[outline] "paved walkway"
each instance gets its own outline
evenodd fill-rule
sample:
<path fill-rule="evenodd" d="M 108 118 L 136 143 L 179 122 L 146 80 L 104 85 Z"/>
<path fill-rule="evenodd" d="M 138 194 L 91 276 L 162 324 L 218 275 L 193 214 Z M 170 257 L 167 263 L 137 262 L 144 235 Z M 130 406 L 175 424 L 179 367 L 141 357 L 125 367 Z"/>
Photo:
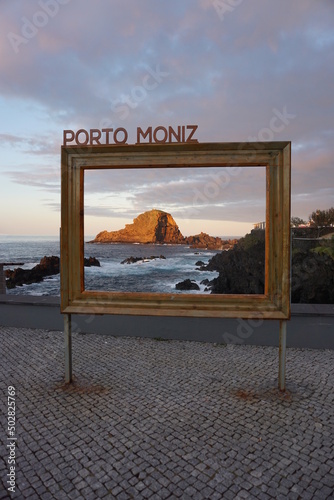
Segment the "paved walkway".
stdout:
<path fill-rule="evenodd" d="M 200 343 L 75 334 L 73 340 L 73 355 L 75 382 L 72 386 L 63 386 L 63 336 L 61 332 L 0 327 L 1 411 L 2 444 L 0 462 L 0 499 L 9 498 L 9 460 L 14 458 L 15 492 L 11 498 L 48 499 L 211 499 L 334 499 L 334 432 L 333 419 L 334 351 L 288 349 L 287 358 L 287 393 L 277 392 L 278 350 L 272 347 L 226 346 Z M 16 416 L 15 441 L 7 441 L 7 386 L 15 387 Z"/>

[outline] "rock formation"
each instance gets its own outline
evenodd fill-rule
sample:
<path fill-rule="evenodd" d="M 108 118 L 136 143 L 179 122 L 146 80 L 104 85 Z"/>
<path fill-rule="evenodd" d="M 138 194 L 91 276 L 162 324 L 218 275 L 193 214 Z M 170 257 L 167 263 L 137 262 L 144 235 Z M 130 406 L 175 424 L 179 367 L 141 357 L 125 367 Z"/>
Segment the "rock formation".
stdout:
<path fill-rule="evenodd" d="M 222 249 L 223 243 L 222 239 L 218 237 L 213 237 L 208 235 L 207 233 L 201 232 L 202 233 L 196 235 L 187 237 L 184 239 L 186 244 L 187 244 L 192 247 L 197 248 L 220 250 Z"/>
<path fill-rule="evenodd" d="M 202 261 L 200 260 L 196 262 L 195 265 L 198 266 L 205 266 L 205 263 Z"/>
<path fill-rule="evenodd" d="M 222 252 L 211 258 L 206 266 L 200 266 L 200 270 L 219 271 L 219 276 L 206 284 L 213 294 L 264 294 L 265 237 L 265 231 L 257 230 L 240 239 L 237 245 L 228 252 Z M 292 259 L 291 297 L 291 303 L 303 303 L 334 304 L 334 261 L 332 249 L 324 247 L 313 249 L 312 244 L 308 239 L 311 249 L 309 250 L 299 248 L 300 244 L 293 244 Z"/>
<path fill-rule="evenodd" d="M 176 244 L 183 243 L 184 239 L 176 223 L 171 215 L 165 212 L 154 209 L 141 214 L 133 220 L 133 224 L 126 224 L 125 228 L 117 231 L 101 231 L 92 242 L 97 243 L 121 242 L 125 243 L 171 243 Z"/>
<path fill-rule="evenodd" d="M 200 288 L 196 283 L 194 280 L 187 279 L 183 281 L 176 284 L 175 287 L 178 290 L 184 291 L 187 290 L 200 290 Z"/>
<path fill-rule="evenodd" d="M 89 256 L 91 257 L 87 258 L 84 258 L 84 266 L 87 267 L 101 267 L 100 264 L 100 262 L 94 257 Z"/>
<path fill-rule="evenodd" d="M 54 275 L 59 273 L 59 257 L 55 256 L 48 257 L 44 256 L 40 261 L 40 263 L 29 270 L 25 270 L 21 268 L 17 268 L 13 270 L 6 270 L 6 284 L 9 289 L 25 284 L 29 284 L 36 283 L 43 281 L 43 277 Z"/>
<path fill-rule="evenodd" d="M 134 257 L 132 256 L 123 260 L 121 263 L 122 264 L 131 264 L 139 262 L 147 262 L 153 260 L 159 259 L 166 260 L 166 259 L 167 258 L 162 255 L 158 256 L 142 257 Z"/>
<path fill-rule="evenodd" d="M 126 224 L 125 228 L 117 231 L 102 231 L 89 243 L 131 243 L 154 244 L 158 243 L 173 244 L 182 244 L 197 248 L 220 250 L 232 248 L 237 240 L 223 240 L 218 237 L 214 237 L 202 232 L 194 236 L 184 237 L 181 233 L 178 226 L 172 216 L 168 213 L 157 209 L 154 209 L 149 211 L 145 212 L 134 219 L 132 224 Z"/>
<path fill-rule="evenodd" d="M 58 256 L 49 256 L 51 257 L 44 256 L 40 261 L 40 263 L 31 269 L 27 270 L 21 268 L 17 268 L 13 270 L 5 270 L 6 280 L 6 285 L 8 289 L 14 288 L 17 286 L 21 286 L 24 284 L 29 284 L 41 282 L 44 277 L 58 274 L 60 270 L 60 260 Z M 93 257 L 84 258 L 84 264 L 86 267 L 95 266 L 100 266 L 99 261 Z"/>
<path fill-rule="evenodd" d="M 264 294 L 265 260 L 265 232 L 259 230 L 253 232 L 240 240 L 230 251 L 218 254 L 211 258 L 207 266 L 202 266 L 201 270 L 219 271 L 219 276 L 213 279 L 211 283 L 212 293 L 229 294 Z"/>

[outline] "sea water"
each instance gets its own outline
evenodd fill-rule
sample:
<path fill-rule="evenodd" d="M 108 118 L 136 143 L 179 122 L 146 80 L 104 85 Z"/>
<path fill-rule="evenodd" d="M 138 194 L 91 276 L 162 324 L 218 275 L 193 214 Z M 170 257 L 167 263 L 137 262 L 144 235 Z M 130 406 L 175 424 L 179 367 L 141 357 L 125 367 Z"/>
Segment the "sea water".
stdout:
<path fill-rule="evenodd" d="M 134 292 L 181 293 L 210 293 L 201 282 L 206 279 L 211 280 L 218 276 L 218 272 L 200 271 L 196 262 L 201 261 L 205 264 L 219 251 L 191 248 L 185 245 L 131 244 L 114 243 L 110 244 L 92 243 L 84 243 L 84 257 L 96 257 L 99 261 L 102 267 L 84 267 L 85 290 Z M 0 235 L 0 262 L 24 262 L 23 269 L 30 269 L 39 263 L 44 256 L 60 256 L 60 245 L 58 237 L 34 236 L 12 236 Z M 60 295 L 60 274 L 44 278 L 42 282 L 22 286 L 7 290 L 7 294 L 40 295 Z M 195 280 L 201 290 L 181 291 L 176 290 L 175 285 L 187 279 Z M 121 264 L 122 261 L 130 257 L 150 258 L 152 256 L 159 257 L 152 260 L 140 261 L 130 264 Z M 87 237 L 87 241 L 94 238 Z M 12 269 L 19 266 L 8 267 Z"/>

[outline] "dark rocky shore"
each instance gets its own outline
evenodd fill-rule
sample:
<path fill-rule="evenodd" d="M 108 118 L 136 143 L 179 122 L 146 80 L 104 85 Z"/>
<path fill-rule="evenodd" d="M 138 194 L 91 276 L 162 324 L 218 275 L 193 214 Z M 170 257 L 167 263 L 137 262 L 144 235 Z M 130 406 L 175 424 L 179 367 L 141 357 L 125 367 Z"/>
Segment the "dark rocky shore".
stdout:
<path fill-rule="evenodd" d="M 265 230 L 254 230 L 243 238 L 229 251 L 218 253 L 210 259 L 207 265 L 202 265 L 196 269 L 218 271 L 218 277 L 206 283 L 207 289 L 216 294 L 263 294 L 265 278 Z M 292 253 L 291 303 L 334 304 L 334 244 L 331 240 L 303 239 L 299 240 L 293 238 Z M 195 265 L 202 264 L 198 261 Z"/>
<path fill-rule="evenodd" d="M 17 286 L 21 286 L 24 284 L 28 284 L 37 283 L 43 281 L 44 277 L 55 275 L 60 272 L 60 260 L 58 256 L 44 256 L 36 266 L 29 270 L 25 270 L 19 267 L 13 270 L 5 270 L 6 280 L 7 289 L 15 288 Z M 84 265 L 87 267 L 96 266 L 100 266 L 99 262 L 95 257 L 84 258 Z"/>
<path fill-rule="evenodd" d="M 214 294 L 263 294 L 265 281 L 265 232 L 261 230 L 254 230 L 242 238 L 228 251 L 222 251 L 213 256 L 206 264 L 202 261 L 194 262 L 194 269 L 219 272 L 218 277 L 211 280 L 202 280 L 198 283 L 193 278 L 175 284 L 177 290 L 200 290 L 199 284 L 205 285 L 205 290 Z M 293 239 L 292 256 L 291 303 L 334 304 L 334 241 L 330 239 L 326 240 L 305 237 L 301 239 L 299 235 Z M 41 282 L 46 277 L 59 273 L 59 256 L 45 257 L 32 270 L 25 270 L 21 268 L 5 271 L 7 288 L 12 288 L 26 284 Z M 146 257 L 130 257 L 122 261 L 122 264 L 149 261 L 155 259 L 164 259 L 163 255 Z M 85 258 L 84 266 L 100 266 L 99 261 L 93 257 Z"/>

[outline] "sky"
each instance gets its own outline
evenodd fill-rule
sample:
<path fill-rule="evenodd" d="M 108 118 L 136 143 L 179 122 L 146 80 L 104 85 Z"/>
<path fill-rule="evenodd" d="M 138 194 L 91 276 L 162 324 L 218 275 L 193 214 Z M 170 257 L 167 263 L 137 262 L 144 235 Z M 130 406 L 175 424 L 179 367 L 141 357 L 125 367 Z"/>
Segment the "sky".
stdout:
<path fill-rule="evenodd" d="M 64 130 L 124 128 L 128 131 L 130 144 L 136 142 L 136 128 L 198 124 L 195 136 L 200 142 L 292 141 L 292 215 L 307 219 L 313 210 L 334 207 L 334 108 L 333 101 L 334 63 L 334 0 L 157 0 L 28 0 L 0 0 L 0 235 L 58 235 L 60 225 L 60 154 Z M 195 169 L 110 172 L 106 174 L 85 175 L 85 234 L 94 235 L 103 230 L 118 230 L 144 211 L 156 208 L 170 212 L 185 236 L 203 231 L 213 235 L 243 235 L 265 216 L 265 185 L 262 167 L 233 171 Z M 222 185 L 214 181 L 220 174 L 229 180 Z"/>

